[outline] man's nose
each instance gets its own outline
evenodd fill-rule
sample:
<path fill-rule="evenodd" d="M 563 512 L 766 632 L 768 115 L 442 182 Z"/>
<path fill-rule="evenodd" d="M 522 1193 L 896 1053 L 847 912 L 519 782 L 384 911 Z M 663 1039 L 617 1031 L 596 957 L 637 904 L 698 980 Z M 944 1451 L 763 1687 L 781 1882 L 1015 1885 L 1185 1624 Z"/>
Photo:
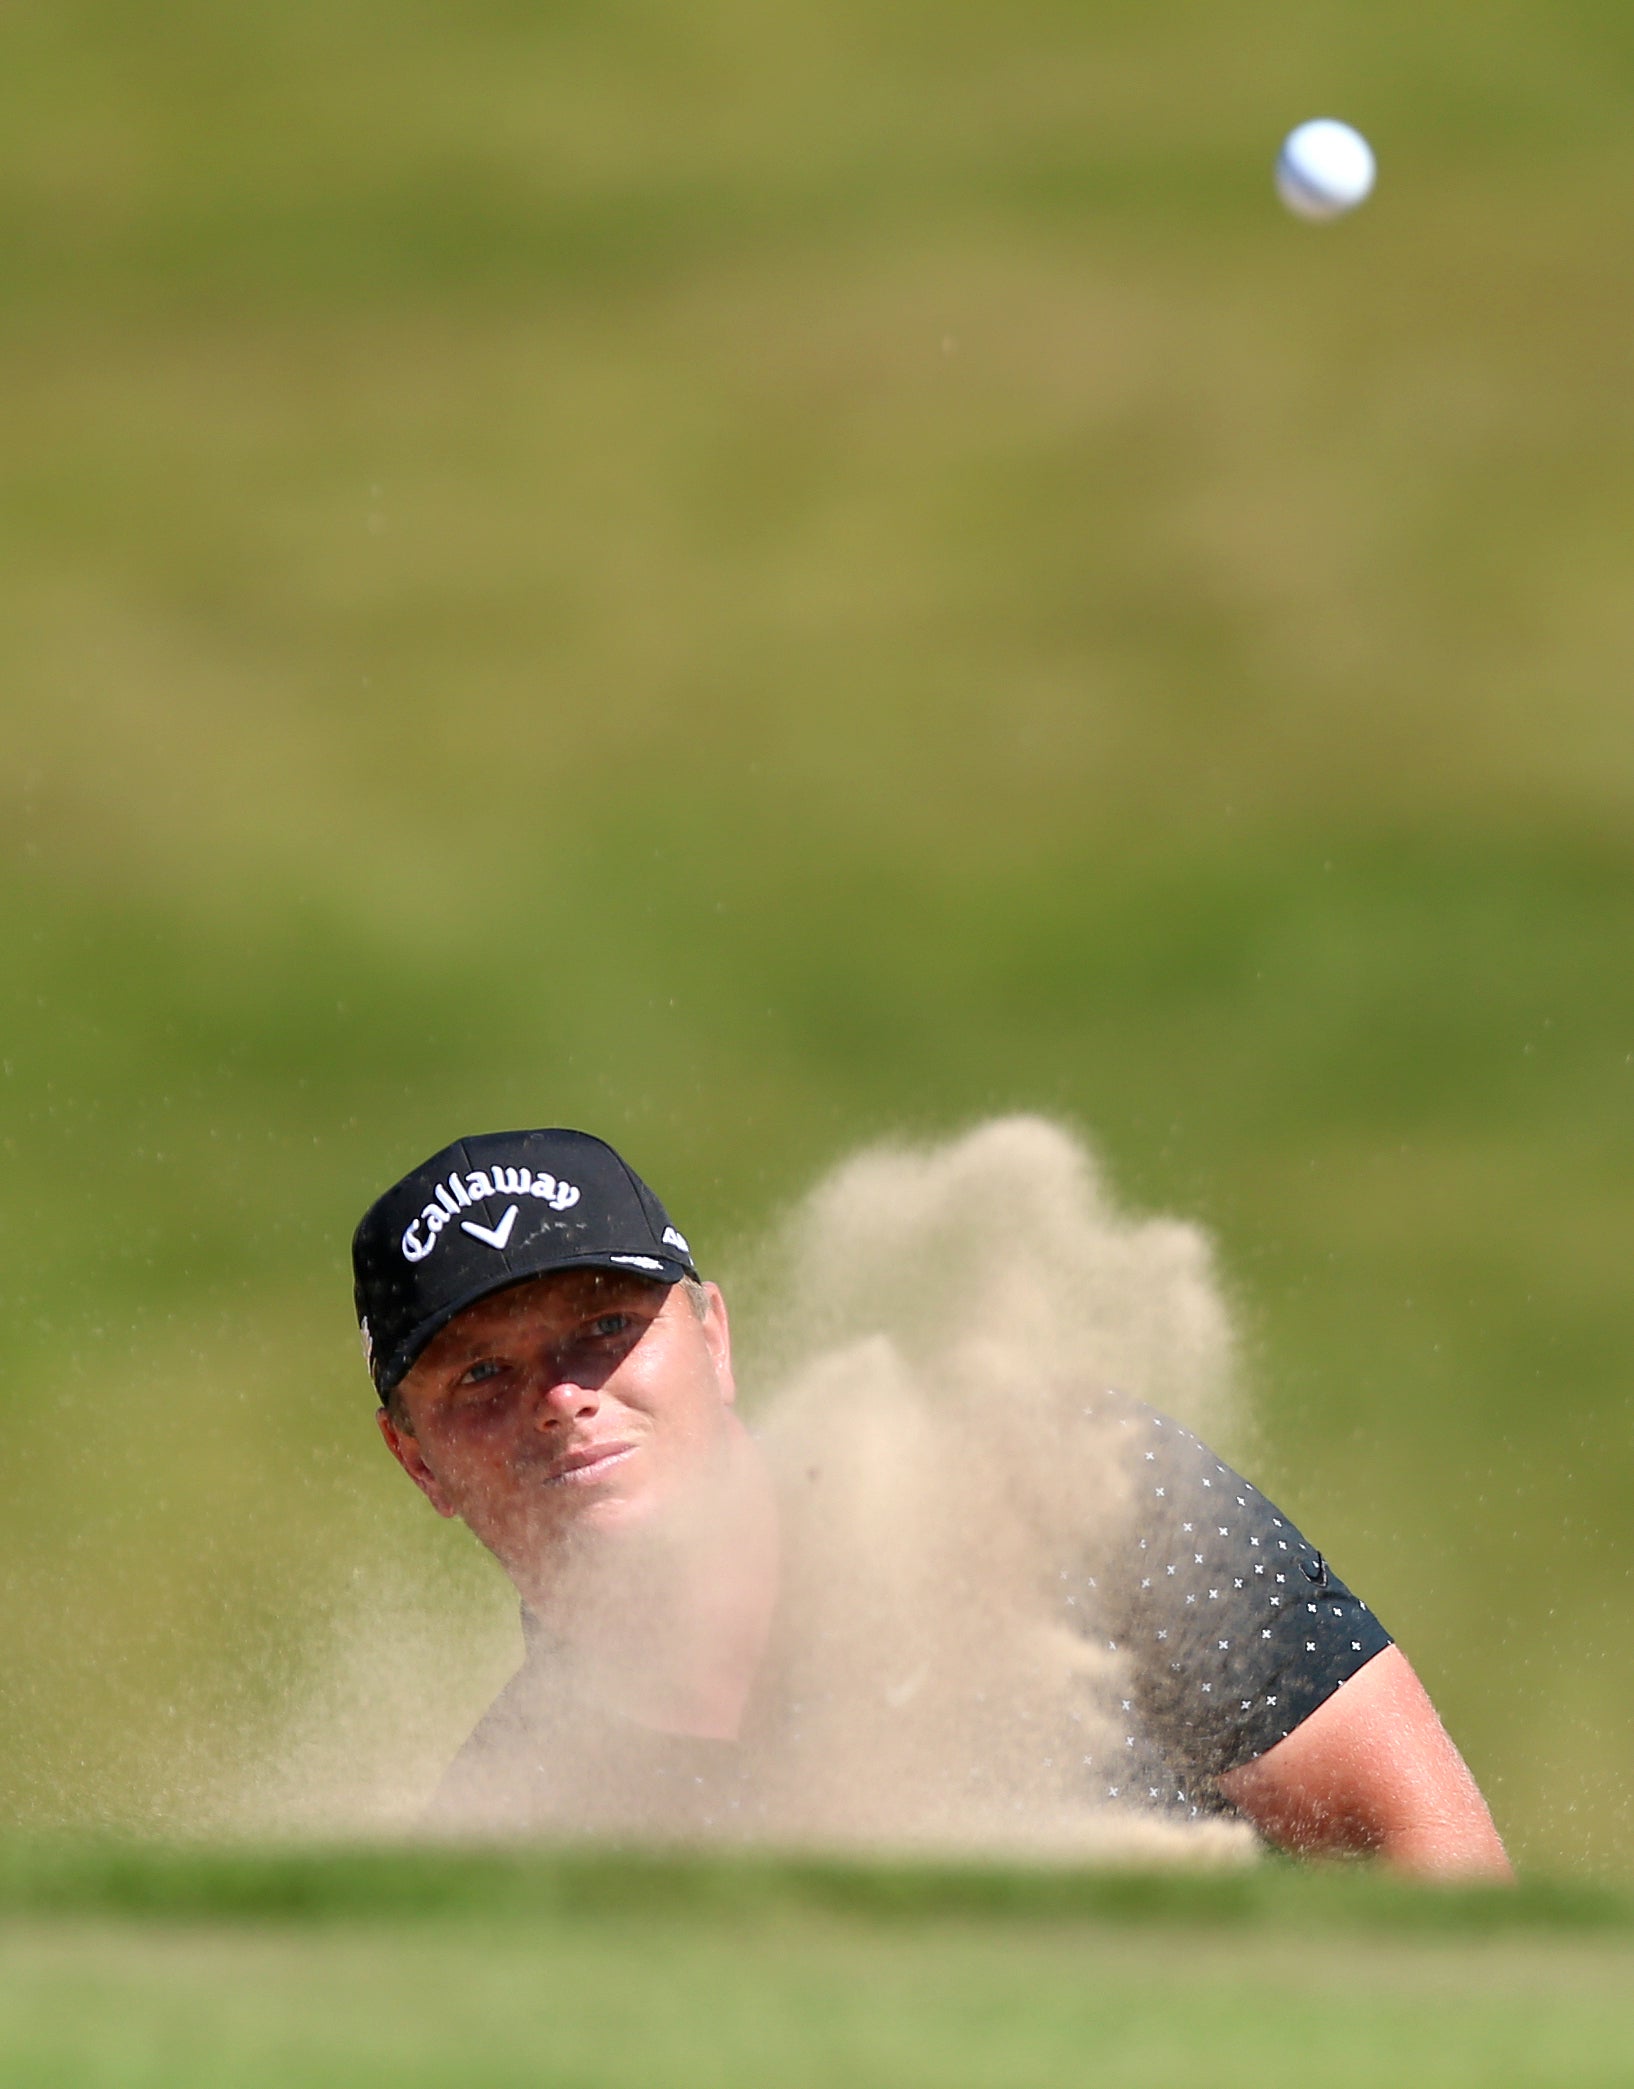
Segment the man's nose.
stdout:
<path fill-rule="evenodd" d="M 548 1365 L 541 1370 L 536 1413 L 540 1426 L 550 1426 L 562 1421 L 580 1418 L 594 1413 L 600 1405 L 600 1394 L 597 1388 L 580 1381 L 569 1368 Z"/>

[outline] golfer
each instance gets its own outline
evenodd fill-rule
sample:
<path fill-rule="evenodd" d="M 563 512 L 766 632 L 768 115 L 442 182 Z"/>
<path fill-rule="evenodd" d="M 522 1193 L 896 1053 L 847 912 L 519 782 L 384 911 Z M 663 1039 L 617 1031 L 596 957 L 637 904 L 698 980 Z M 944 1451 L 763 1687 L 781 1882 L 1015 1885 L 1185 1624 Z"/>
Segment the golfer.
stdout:
<path fill-rule="evenodd" d="M 521 1597 L 527 1658 L 456 1759 L 441 1793 L 449 1812 L 522 1826 L 618 1824 L 618 1793 L 638 1790 L 660 1830 L 756 1821 L 756 1762 L 798 1763 L 803 1708 L 780 1690 L 779 1597 L 787 1514 L 764 1456 L 736 1413 L 727 1308 L 656 1196 L 609 1146 L 584 1132 L 556 1129 L 470 1136 L 435 1154 L 372 1204 L 354 1238 L 355 1297 L 384 1443 L 439 1515 L 461 1519 L 501 1564 Z M 1094 1532 L 1060 1570 L 1086 1650 L 1117 1666 L 1109 1736 L 1072 1765 L 1084 1799 L 1186 1818 L 1237 1816 L 1275 1846 L 1310 1855 L 1371 1853 L 1416 1874 L 1508 1876 L 1508 1863 L 1484 1802 L 1405 1656 L 1286 1517 L 1182 1426 L 1111 1392 L 1094 1409 L 1124 1460 L 1123 1509 L 1098 1553 Z M 950 1793 L 969 1769 L 946 1764 Z"/>

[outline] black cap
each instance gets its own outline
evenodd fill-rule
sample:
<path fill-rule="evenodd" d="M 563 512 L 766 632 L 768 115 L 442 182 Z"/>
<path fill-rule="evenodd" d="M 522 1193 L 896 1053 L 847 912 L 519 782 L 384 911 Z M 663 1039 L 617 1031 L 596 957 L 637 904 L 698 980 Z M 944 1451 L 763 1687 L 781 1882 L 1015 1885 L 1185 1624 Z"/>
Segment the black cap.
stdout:
<path fill-rule="evenodd" d="M 353 1238 L 354 1294 L 365 1354 L 377 1393 L 383 1398 L 396 1386 L 432 1337 L 469 1304 L 514 1283 L 574 1266 L 626 1270 L 669 1284 L 697 1274 L 689 1246 L 653 1193 L 609 1145 L 588 1134 L 566 1128 L 484 1134 L 456 1141 L 413 1170 L 370 1206 Z"/>

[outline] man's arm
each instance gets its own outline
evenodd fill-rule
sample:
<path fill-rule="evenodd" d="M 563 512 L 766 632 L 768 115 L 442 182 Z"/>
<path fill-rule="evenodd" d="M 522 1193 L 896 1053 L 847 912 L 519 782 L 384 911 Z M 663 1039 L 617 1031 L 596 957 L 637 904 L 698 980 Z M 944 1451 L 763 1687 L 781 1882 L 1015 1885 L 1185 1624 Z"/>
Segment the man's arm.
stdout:
<path fill-rule="evenodd" d="M 1218 1789 L 1266 1838 L 1302 1856 L 1372 1852 L 1404 1871 L 1428 1877 L 1510 1879 L 1511 1868 L 1485 1802 L 1407 1659 L 1391 1644 L 1373 1658 L 1267 1753 L 1218 1777 Z"/>

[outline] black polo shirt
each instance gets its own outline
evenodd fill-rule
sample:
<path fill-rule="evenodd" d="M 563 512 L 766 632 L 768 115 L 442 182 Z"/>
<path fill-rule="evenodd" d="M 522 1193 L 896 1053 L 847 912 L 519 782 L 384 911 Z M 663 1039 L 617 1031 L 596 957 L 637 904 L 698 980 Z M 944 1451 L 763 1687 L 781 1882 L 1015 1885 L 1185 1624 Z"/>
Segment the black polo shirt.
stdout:
<path fill-rule="evenodd" d="M 1089 1412 L 1118 1429 L 1131 1496 L 1114 1551 L 1084 1576 L 1086 1627 L 1126 1659 L 1132 1678 L 1118 1754 L 1092 1763 L 1101 1796 L 1197 1811 L 1220 1809 L 1215 1780 L 1275 1747 L 1392 1640 L 1387 1631 L 1286 1515 L 1189 1430 L 1135 1400 L 1108 1393 Z"/>
<path fill-rule="evenodd" d="M 1082 1800 L 1183 1818 L 1231 1812 L 1217 1779 L 1281 1742 L 1392 1640 L 1288 1518 L 1190 1431 L 1128 1396 L 1108 1392 L 1083 1410 L 1122 1475 L 1123 1501 L 1061 1569 L 1058 1594 L 1085 1639 L 1115 1655 L 1120 1694 L 1076 1770 Z M 433 1803 L 434 1814 L 565 1830 L 717 1831 L 733 1822 L 749 1833 L 763 1813 L 765 1750 L 782 1747 L 778 1708 L 762 1702 L 744 1745 L 658 1733 L 565 1700 L 551 1647 L 524 1610 L 527 1660 L 460 1751 Z M 621 1813 L 621 1792 L 641 1794 L 636 1818 Z"/>

